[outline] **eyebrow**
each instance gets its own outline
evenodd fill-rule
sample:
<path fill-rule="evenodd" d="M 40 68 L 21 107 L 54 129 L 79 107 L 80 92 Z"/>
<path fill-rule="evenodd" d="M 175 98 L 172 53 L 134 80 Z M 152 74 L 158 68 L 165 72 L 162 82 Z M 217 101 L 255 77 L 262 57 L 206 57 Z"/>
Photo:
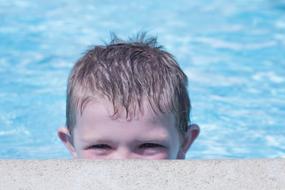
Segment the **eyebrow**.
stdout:
<path fill-rule="evenodd" d="M 146 143 L 154 143 L 161 144 L 165 146 L 169 146 L 170 144 L 170 142 L 168 140 L 164 139 L 154 139 L 148 138 L 144 139 L 141 139 L 133 141 L 139 144 Z"/>
<path fill-rule="evenodd" d="M 86 143 L 96 143 L 98 144 L 103 143 L 101 144 L 110 143 L 114 143 L 113 140 L 112 140 L 108 138 L 95 138 L 97 137 L 93 138 L 95 137 L 90 138 L 86 137 L 88 138 L 81 138 L 80 140 Z"/>
<path fill-rule="evenodd" d="M 164 138 L 160 138 L 144 137 L 140 137 L 142 138 L 135 139 L 131 142 L 133 143 L 137 143 L 137 144 L 149 142 L 147 143 L 157 143 L 162 144 L 169 147 L 170 143 L 167 139 L 163 137 Z M 89 143 L 95 144 L 93 143 L 100 144 L 115 144 L 115 143 L 112 139 L 108 138 L 104 138 L 100 137 L 101 138 L 89 138 L 91 139 L 85 138 L 81 138 L 81 142 L 82 141 L 87 144 L 91 144 Z"/>

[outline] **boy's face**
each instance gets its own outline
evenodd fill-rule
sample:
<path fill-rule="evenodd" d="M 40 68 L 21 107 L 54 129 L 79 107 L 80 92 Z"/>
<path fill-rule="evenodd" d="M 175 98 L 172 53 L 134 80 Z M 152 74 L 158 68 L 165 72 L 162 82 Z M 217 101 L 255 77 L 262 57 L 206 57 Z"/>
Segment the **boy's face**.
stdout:
<path fill-rule="evenodd" d="M 113 109 L 112 104 L 108 101 L 102 99 L 99 101 L 92 101 L 87 104 L 82 114 L 83 115 L 77 114 L 76 121 L 76 125 L 73 130 L 73 144 L 67 128 L 63 128 L 59 129 L 58 134 L 61 139 L 71 153 L 74 158 L 99 159 L 184 159 L 186 153 L 192 143 L 199 133 L 199 127 L 196 125 L 190 128 L 186 136 L 185 141 L 182 141 L 175 126 L 175 119 L 172 113 L 156 115 L 146 103 L 144 105 L 144 113 L 141 113 L 131 120 L 127 120 L 124 113 L 115 119 L 111 117 Z"/>

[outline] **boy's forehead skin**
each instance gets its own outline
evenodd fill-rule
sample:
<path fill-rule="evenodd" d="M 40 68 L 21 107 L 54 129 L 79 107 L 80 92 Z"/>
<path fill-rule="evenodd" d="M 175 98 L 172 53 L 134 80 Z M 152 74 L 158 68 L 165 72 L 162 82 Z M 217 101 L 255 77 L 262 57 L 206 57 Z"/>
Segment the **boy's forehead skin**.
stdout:
<path fill-rule="evenodd" d="M 119 111 L 119 117 L 114 118 L 112 117 L 113 113 L 113 105 L 108 100 L 102 99 L 100 101 L 96 100 L 97 101 L 90 101 L 85 107 L 81 115 L 79 114 L 76 115 L 76 126 L 78 125 L 82 126 L 82 124 L 85 125 L 89 125 L 95 122 L 96 120 L 96 123 L 101 122 L 109 121 L 113 123 L 117 123 L 119 125 L 129 124 L 131 122 L 135 125 L 135 124 L 148 123 L 154 125 L 160 124 L 164 124 L 166 126 L 170 125 L 175 128 L 175 118 L 173 113 L 163 113 L 165 114 L 158 113 L 154 113 L 154 112 L 146 101 L 143 102 L 143 112 L 137 111 L 136 116 L 131 119 L 133 120 L 127 120 L 125 110 L 121 111 Z"/>
<path fill-rule="evenodd" d="M 133 142 L 137 141 L 154 140 L 160 141 L 173 146 L 179 146 L 179 143 L 177 143 L 177 139 L 179 139 L 179 135 L 175 126 L 175 116 L 171 113 L 159 114 L 155 114 L 146 102 L 143 103 L 143 113 L 140 112 L 136 114 L 137 116 L 131 120 L 127 120 L 123 111 L 119 118 L 114 119 L 111 117 L 113 113 L 113 105 L 108 100 L 102 99 L 99 101 L 91 101 L 86 105 L 82 115 L 77 114 L 76 123 L 74 130 L 74 137 L 83 142 L 97 141 L 106 140 L 115 141 L 119 141 L 127 143 L 127 141 Z"/>
<path fill-rule="evenodd" d="M 89 117 L 94 118 L 95 115 L 97 118 L 112 119 L 116 120 L 118 123 L 118 121 L 125 122 L 126 120 L 126 114 L 124 109 L 122 107 L 121 109 L 118 114 L 119 114 L 119 117 L 114 118 L 112 117 L 113 113 L 113 106 L 110 101 L 109 101 L 104 98 L 96 98 L 88 103 L 79 118 L 77 116 L 77 119 L 86 119 Z M 135 117 L 132 118 L 132 120 L 138 120 L 142 117 L 146 120 L 150 122 L 156 123 L 157 122 L 166 119 L 164 118 L 168 118 L 168 120 L 175 121 L 175 119 L 173 113 L 168 113 L 164 114 L 158 113 L 154 113 L 154 112 L 148 102 L 144 99 L 144 101 L 142 101 L 142 112 L 137 110 Z M 79 116 L 79 114 L 76 115 Z"/>

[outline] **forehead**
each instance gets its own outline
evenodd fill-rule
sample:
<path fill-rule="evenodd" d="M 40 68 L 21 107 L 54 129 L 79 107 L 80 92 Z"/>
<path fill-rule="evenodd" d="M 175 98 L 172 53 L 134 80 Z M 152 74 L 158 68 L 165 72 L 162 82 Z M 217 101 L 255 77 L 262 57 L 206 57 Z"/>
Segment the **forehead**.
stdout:
<path fill-rule="evenodd" d="M 113 113 L 113 106 L 111 102 L 105 99 L 97 99 L 94 101 L 90 101 L 85 107 L 82 114 L 76 114 L 76 125 L 77 131 L 80 127 L 80 131 L 87 131 L 91 129 L 96 130 L 100 130 L 100 132 L 109 132 L 110 130 L 115 131 L 123 127 L 128 129 L 128 133 L 135 132 L 145 133 L 150 135 L 159 134 L 166 137 L 170 133 L 176 132 L 175 119 L 174 114 L 170 113 L 154 113 L 149 104 L 145 100 L 142 105 L 142 110 L 135 113 L 135 116 L 130 119 L 126 119 L 126 111 L 123 109 L 119 110 L 118 117 L 112 117 Z M 140 131 L 136 130 L 139 129 Z"/>
<path fill-rule="evenodd" d="M 159 112 L 155 113 L 149 103 L 145 98 L 142 102 L 142 104 L 141 109 L 135 106 L 135 109 L 129 109 L 127 114 L 126 110 L 123 106 L 119 106 L 117 114 L 114 117 L 114 107 L 112 103 L 108 100 L 105 98 L 101 97 L 98 97 L 91 99 L 84 107 L 81 114 L 79 114 L 78 109 L 76 115 L 76 119 L 84 119 L 88 117 L 97 118 L 108 118 L 113 120 L 117 120 L 121 121 L 126 120 L 141 120 L 143 119 L 147 121 L 152 121 L 154 122 L 163 119 L 168 118 L 168 120 L 174 120 L 174 114 L 170 112 L 166 113 L 161 113 Z"/>

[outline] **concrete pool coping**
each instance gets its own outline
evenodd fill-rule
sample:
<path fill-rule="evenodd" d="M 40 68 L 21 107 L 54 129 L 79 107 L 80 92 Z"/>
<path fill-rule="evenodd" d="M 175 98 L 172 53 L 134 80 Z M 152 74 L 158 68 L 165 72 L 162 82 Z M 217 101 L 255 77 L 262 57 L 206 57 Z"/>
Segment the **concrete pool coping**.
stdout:
<path fill-rule="evenodd" d="M 246 189 L 256 189 L 260 190 L 267 189 L 285 189 L 285 158 L 280 159 L 266 159 L 244 160 L 171 160 L 156 161 L 136 160 L 110 160 L 106 161 L 102 160 L 98 161 L 84 160 L 0 160 L 0 189 L 19 189 L 23 190 L 30 189 L 82 189 L 86 190 L 91 189 L 114 189 L 118 190 L 123 189 L 185 189 L 218 190 L 225 189 L 237 190 Z"/>

